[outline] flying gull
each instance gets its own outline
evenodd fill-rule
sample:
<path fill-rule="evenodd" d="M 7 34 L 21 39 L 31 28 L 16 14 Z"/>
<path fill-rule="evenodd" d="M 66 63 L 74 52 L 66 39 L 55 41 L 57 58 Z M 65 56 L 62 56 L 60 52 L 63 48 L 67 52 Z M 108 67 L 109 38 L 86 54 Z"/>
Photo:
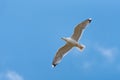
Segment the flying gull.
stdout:
<path fill-rule="evenodd" d="M 61 59 L 65 56 L 70 49 L 72 49 L 72 47 L 78 47 L 80 50 L 81 52 L 85 47 L 85 46 L 81 44 L 78 43 L 78 41 L 83 31 L 86 27 L 92 20 L 90 17 L 89 19 L 87 19 L 82 22 L 75 27 L 74 32 L 72 36 L 67 38 L 60 38 L 62 39 L 67 42 L 66 43 L 66 44 L 58 50 L 56 54 L 52 63 L 52 67 L 55 67 L 59 62 L 60 64 Z"/>

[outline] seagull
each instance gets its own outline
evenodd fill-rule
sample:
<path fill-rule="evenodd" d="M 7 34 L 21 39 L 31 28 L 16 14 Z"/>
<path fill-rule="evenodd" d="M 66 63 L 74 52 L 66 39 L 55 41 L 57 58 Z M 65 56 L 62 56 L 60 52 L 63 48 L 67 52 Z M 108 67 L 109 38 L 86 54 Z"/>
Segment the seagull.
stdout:
<path fill-rule="evenodd" d="M 68 51 L 74 47 L 80 48 L 79 49 L 80 51 L 84 51 L 82 50 L 86 47 L 82 44 L 79 44 L 78 41 L 81 36 L 82 33 L 86 27 L 92 20 L 93 19 L 89 18 L 85 20 L 79 24 L 75 27 L 73 35 L 70 37 L 64 38 L 66 37 L 60 38 L 66 42 L 66 44 L 64 46 L 59 49 L 58 50 L 54 58 L 52 63 L 52 67 L 54 67 L 59 63 L 61 62 L 62 58 L 66 55 Z"/>

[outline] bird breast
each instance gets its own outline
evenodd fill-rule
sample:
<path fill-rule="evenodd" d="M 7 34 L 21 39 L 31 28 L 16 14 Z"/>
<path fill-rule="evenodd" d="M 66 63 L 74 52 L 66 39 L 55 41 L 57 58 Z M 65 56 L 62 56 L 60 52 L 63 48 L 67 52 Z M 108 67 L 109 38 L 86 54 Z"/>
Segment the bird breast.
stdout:
<path fill-rule="evenodd" d="M 71 38 L 65 38 L 67 39 L 66 42 L 71 44 L 75 46 L 76 45 L 79 43 L 75 40 Z"/>

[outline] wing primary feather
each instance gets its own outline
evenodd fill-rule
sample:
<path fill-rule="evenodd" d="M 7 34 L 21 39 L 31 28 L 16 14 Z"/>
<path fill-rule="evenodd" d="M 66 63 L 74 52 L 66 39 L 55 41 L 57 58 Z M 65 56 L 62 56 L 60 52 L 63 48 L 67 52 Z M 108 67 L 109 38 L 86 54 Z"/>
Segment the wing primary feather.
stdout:
<path fill-rule="evenodd" d="M 66 54 L 66 52 L 70 50 L 73 46 L 67 43 L 68 44 L 66 44 L 58 50 L 56 54 L 52 63 L 52 67 L 55 67 L 59 62 L 60 64 L 60 62 L 65 54 Z"/>
<path fill-rule="evenodd" d="M 81 36 L 81 35 L 83 31 L 86 27 L 92 20 L 91 18 L 88 19 L 82 22 L 75 27 L 74 32 L 71 38 L 72 38 L 77 41 L 78 41 Z"/>

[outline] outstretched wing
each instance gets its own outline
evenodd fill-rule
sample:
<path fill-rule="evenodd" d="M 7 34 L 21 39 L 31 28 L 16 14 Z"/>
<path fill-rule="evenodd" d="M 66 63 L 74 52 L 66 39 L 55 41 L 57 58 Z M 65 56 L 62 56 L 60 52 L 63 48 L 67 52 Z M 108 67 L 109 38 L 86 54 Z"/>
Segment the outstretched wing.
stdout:
<path fill-rule="evenodd" d="M 91 22 L 91 18 L 88 19 L 82 22 L 75 27 L 74 32 L 71 38 L 72 38 L 77 41 L 78 41 L 78 40 L 81 35 L 83 31 L 87 25 L 88 24 Z"/>
<path fill-rule="evenodd" d="M 61 60 L 64 55 L 65 57 L 66 52 L 70 50 L 73 46 L 67 43 L 68 44 L 66 44 L 62 47 L 60 48 L 56 54 L 52 63 L 52 66 L 55 67 Z"/>

